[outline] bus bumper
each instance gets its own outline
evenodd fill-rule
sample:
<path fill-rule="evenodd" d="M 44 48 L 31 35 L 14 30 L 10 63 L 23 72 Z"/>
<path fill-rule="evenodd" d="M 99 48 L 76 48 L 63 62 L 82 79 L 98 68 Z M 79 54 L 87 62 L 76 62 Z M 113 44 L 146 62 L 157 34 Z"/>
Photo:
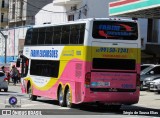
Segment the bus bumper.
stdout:
<path fill-rule="evenodd" d="M 84 97 L 83 102 L 102 102 L 108 104 L 106 103 L 111 104 L 133 104 L 138 103 L 139 99 L 139 94 L 140 96 L 139 90 L 134 91 L 136 92 L 93 92 L 87 93 Z"/>

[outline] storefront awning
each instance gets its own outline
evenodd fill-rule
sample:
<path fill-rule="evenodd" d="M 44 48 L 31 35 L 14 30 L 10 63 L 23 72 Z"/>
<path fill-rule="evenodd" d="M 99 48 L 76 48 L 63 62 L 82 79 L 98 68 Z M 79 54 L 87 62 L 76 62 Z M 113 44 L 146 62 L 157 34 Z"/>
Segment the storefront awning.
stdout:
<path fill-rule="evenodd" d="M 128 17 L 137 18 L 160 18 L 160 0 L 116 0 L 118 1 L 109 3 L 109 15 L 112 16 Z"/>

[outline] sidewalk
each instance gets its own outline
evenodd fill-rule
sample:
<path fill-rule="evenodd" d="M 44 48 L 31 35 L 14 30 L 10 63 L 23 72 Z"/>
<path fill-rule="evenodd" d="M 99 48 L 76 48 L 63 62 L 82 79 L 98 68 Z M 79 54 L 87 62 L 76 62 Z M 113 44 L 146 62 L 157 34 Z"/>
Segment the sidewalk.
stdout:
<path fill-rule="evenodd" d="M 145 107 L 150 108 L 160 109 L 160 94 L 158 94 L 155 92 L 141 91 L 140 94 L 140 98 L 138 104 L 136 104 L 136 105 Z"/>
<path fill-rule="evenodd" d="M 7 85 L 12 86 L 20 86 L 22 84 L 19 82 L 15 84 L 17 85 L 13 85 L 13 82 L 11 82 Z"/>

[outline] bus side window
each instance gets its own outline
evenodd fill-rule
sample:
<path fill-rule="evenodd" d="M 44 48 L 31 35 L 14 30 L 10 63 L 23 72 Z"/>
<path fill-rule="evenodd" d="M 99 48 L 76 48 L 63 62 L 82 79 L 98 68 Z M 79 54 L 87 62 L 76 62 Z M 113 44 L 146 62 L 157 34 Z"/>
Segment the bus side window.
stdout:
<path fill-rule="evenodd" d="M 77 25 L 72 25 L 71 28 L 70 40 L 70 44 L 78 44 L 78 38 L 79 38 Z"/>
<path fill-rule="evenodd" d="M 25 45 L 31 45 L 32 35 L 33 29 L 28 29 L 27 34 L 26 32 Z"/>
<path fill-rule="evenodd" d="M 31 45 L 37 45 L 37 41 L 39 36 L 37 35 L 39 35 L 38 32 L 38 27 L 37 29 L 33 29 L 33 36 L 31 41 Z"/>
<path fill-rule="evenodd" d="M 61 27 L 63 26 L 58 26 L 54 27 L 54 33 L 53 40 L 53 44 L 61 44 Z"/>
<path fill-rule="evenodd" d="M 79 40 L 79 44 L 83 44 L 84 43 L 84 39 L 85 29 L 85 24 L 81 24 L 80 27 L 79 34 L 80 32 L 79 36 L 80 36 Z"/>
<path fill-rule="evenodd" d="M 62 31 L 61 44 L 69 44 L 69 40 L 70 36 L 69 37 L 70 33 L 70 27 L 71 26 L 67 25 L 62 27 Z"/>
<path fill-rule="evenodd" d="M 40 44 L 44 45 L 45 37 L 46 28 L 40 28 L 39 31 L 38 42 L 37 40 L 38 44 Z"/>
<path fill-rule="evenodd" d="M 43 60 L 31 60 L 30 74 L 33 75 L 43 76 L 50 77 L 58 77 L 59 69 L 59 63 L 61 62 L 57 61 Z"/>
<path fill-rule="evenodd" d="M 46 28 L 45 44 L 47 44 L 45 45 L 52 44 L 53 33 L 54 29 L 53 27 L 50 27 Z"/>

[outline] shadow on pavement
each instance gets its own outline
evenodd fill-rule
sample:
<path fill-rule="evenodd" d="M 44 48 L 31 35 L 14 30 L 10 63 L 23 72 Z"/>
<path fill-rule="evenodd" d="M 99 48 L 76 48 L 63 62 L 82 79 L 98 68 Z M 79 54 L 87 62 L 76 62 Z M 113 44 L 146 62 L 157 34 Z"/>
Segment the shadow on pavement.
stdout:
<path fill-rule="evenodd" d="M 150 108 L 142 107 L 131 105 L 122 105 L 120 109 L 121 110 L 115 110 L 114 108 L 110 107 L 107 105 L 106 105 L 102 107 L 100 107 L 94 104 L 78 104 L 80 105 L 75 105 L 75 107 L 71 109 L 66 109 L 68 110 L 63 111 L 63 115 L 92 115 L 104 115 L 108 114 L 112 115 L 112 114 L 116 115 L 114 114 L 125 115 L 132 115 L 149 116 L 160 117 L 160 109 L 156 109 Z M 39 99 L 36 101 L 40 102 L 56 105 L 58 106 L 58 101 L 54 100 L 39 100 Z M 61 113 L 58 115 L 61 115 L 62 112 L 58 112 Z M 68 111 L 70 112 L 67 112 Z"/>

